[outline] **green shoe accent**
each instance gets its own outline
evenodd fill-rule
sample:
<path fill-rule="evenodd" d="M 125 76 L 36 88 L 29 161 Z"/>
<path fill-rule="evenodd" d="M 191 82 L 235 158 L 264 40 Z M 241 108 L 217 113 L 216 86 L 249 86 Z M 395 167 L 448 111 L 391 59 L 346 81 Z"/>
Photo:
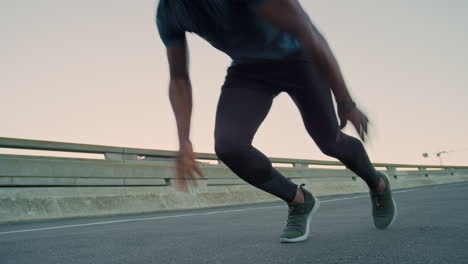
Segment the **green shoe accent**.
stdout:
<path fill-rule="evenodd" d="M 396 205 L 394 201 L 392 196 L 392 192 L 389 179 L 387 174 L 383 172 L 377 171 L 381 176 L 385 183 L 386 187 L 384 191 L 379 193 L 370 192 L 370 195 L 372 203 L 372 213 L 374 225 L 379 229 L 384 229 L 390 227 L 394 222 L 396 218 L 397 214 Z"/>
<path fill-rule="evenodd" d="M 284 242 L 288 243 L 295 242 L 300 242 L 304 241 L 308 238 L 309 234 L 311 218 L 317 211 L 320 205 L 320 201 L 316 198 L 308 191 L 303 189 L 304 183 L 300 187 L 304 194 L 304 204 L 294 203 L 288 203 L 289 208 L 288 212 L 288 216 L 287 223 L 280 238 L 280 242 Z"/>

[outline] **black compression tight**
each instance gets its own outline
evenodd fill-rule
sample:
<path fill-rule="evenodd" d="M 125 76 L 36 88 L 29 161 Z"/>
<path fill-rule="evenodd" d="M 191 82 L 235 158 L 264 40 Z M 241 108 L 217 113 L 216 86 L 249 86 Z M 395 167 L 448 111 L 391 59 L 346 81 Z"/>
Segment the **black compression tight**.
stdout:
<path fill-rule="evenodd" d="M 297 186 L 275 169 L 268 158 L 251 144 L 257 130 L 269 111 L 275 97 L 281 92 L 287 92 L 300 111 L 306 130 L 323 153 L 339 160 L 348 168 L 363 179 L 371 189 L 376 187 L 380 180 L 360 140 L 340 132 L 339 127 L 332 100 L 331 91 L 327 84 L 319 75 L 310 62 L 265 62 L 253 64 L 230 66 L 222 89 L 217 108 L 215 130 L 215 151 L 218 156 L 234 173 L 247 182 L 288 202 L 292 201 L 295 197 Z"/>

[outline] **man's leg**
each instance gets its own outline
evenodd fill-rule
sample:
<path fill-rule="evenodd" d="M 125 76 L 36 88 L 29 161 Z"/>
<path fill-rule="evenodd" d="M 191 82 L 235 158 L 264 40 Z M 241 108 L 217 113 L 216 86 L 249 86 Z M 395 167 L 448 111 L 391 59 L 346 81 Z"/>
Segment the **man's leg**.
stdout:
<path fill-rule="evenodd" d="M 363 145 L 360 140 L 345 134 L 340 131 L 332 100 L 331 91 L 327 83 L 319 76 L 318 72 L 311 67 L 307 67 L 309 70 L 306 75 L 300 76 L 302 87 L 295 87 L 298 89 L 290 89 L 288 92 L 295 103 L 298 107 L 304 122 L 306 129 L 323 153 L 329 156 L 336 158 L 366 182 L 370 189 L 372 205 L 372 213 L 375 226 L 380 229 L 386 228 L 392 224 L 396 217 L 396 207 L 393 199 L 389 180 L 386 174 L 376 171 L 369 159 Z"/>
<path fill-rule="evenodd" d="M 362 143 L 358 139 L 341 132 L 339 126 L 332 100 L 331 90 L 327 84 L 311 66 L 312 70 L 304 80 L 303 87 L 287 91 L 297 106 L 301 114 L 305 127 L 309 134 L 323 153 L 339 160 L 348 168 L 364 180 L 371 190 L 376 190 L 381 182 L 381 178 L 370 161 Z"/>
<path fill-rule="evenodd" d="M 215 136 L 215 151 L 218 157 L 238 176 L 250 184 L 282 199 L 287 202 L 293 201 L 297 191 L 297 185 L 293 183 L 274 168 L 268 158 L 251 144 L 254 136 L 258 128 L 265 118 L 269 111 L 276 93 L 271 89 L 259 89 L 248 87 L 251 84 L 247 84 L 240 87 L 231 85 L 228 87 L 223 87 L 219 100 L 216 113 Z"/>

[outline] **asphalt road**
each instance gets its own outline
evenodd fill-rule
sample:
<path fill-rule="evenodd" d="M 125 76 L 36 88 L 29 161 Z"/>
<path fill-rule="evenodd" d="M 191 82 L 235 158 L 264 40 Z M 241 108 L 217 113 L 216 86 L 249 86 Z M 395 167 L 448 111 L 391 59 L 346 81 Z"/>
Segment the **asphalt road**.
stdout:
<path fill-rule="evenodd" d="M 88 263 L 162 263 L 189 263 L 193 264 L 218 263 L 231 264 L 260 263 L 410 263 L 468 263 L 468 185 L 463 183 L 404 190 L 394 192 L 399 218 L 389 230 L 375 230 L 370 215 L 370 201 L 367 194 L 321 197 L 321 207 L 313 221 L 311 235 L 306 242 L 294 244 L 279 244 L 279 236 L 285 222 L 287 208 L 280 203 L 177 212 L 114 217 L 77 219 L 8 225 L 0 225 L 0 264 L 43 263 Z"/>

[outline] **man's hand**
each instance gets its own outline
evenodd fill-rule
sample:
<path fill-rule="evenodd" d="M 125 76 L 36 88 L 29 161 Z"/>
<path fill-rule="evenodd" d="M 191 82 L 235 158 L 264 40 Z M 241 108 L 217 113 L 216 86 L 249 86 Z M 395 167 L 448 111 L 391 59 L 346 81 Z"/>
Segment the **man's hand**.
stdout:
<path fill-rule="evenodd" d="M 181 147 L 177 156 L 174 169 L 175 169 L 175 186 L 178 190 L 186 192 L 188 191 L 187 180 L 193 180 L 194 185 L 197 186 L 197 179 L 194 173 L 195 172 L 202 178 L 206 178 L 196 163 L 195 157 L 191 143 L 186 143 Z"/>
<path fill-rule="evenodd" d="M 348 119 L 352 123 L 361 138 L 365 143 L 368 130 L 368 125 L 369 121 L 366 115 L 359 109 L 354 105 L 351 107 L 343 105 L 338 104 L 338 113 L 340 120 L 340 129 L 343 129 L 347 124 Z"/>

